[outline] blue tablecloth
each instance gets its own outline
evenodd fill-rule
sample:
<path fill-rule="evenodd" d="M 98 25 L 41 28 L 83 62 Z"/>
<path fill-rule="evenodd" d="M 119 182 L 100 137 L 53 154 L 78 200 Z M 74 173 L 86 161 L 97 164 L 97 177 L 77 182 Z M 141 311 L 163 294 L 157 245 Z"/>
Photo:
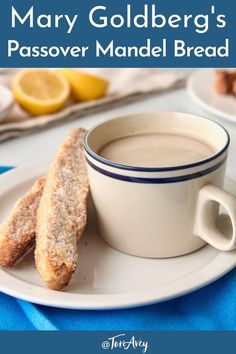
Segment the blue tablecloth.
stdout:
<path fill-rule="evenodd" d="M 108 311 L 85 311 L 65 310 L 35 305 L 0 293 L 0 330 L 110 330 L 236 330 L 236 268 L 222 278 L 210 285 L 202 289 L 188 295 L 166 302 L 149 306 L 132 309 Z M 10 168 L 0 167 L 0 174 L 6 171 Z"/>

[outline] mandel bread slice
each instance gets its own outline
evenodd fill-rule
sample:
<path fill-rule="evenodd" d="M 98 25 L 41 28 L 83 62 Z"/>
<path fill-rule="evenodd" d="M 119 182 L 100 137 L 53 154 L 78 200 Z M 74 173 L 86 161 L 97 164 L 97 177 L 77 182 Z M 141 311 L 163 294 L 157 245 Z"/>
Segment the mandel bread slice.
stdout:
<path fill-rule="evenodd" d="M 35 241 L 36 231 L 37 211 L 45 183 L 45 178 L 41 177 L 36 181 L 31 189 L 16 203 L 7 219 L 0 227 L 0 264 L 7 267 L 12 267 L 33 245 Z"/>
<path fill-rule="evenodd" d="M 41 277 L 50 289 L 60 290 L 68 284 L 76 268 L 78 259 L 77 243 L 82 234 L 86 224 L 87 214 L 86 210 L 89 187 L 85 158 L 83 150 L 83 141 L 85 130 L 81 128 L 72 130 L 68 137 L 60 147 L 49 169 L 42 197 L 39 205 L 37 219 L 37 231 L 35 257 L 36 261 L 36 267 Z"/>

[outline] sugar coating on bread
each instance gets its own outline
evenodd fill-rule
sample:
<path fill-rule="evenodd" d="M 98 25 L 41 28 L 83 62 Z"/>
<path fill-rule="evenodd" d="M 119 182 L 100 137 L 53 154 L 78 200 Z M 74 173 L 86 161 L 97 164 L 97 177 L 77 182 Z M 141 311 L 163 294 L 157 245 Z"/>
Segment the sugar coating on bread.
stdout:
<path fill-rule="evenodd" d="M 37 211 L 45 183 L 45 178 L 41 176 L 35 183 L 31 189 L 16 203 L 7 219 L 0 227 L 0 263 L 1 265 L 10 267 L 14 265 L 16 261 L 22 257 L 34 243 L 36 234 L 36 229 Z"/>
<path fill-rule="evenodd" d="M 61 289 L 68 284 L 76 268 L 78 259 L 77 242 L 82 234 L 86 224 L 87 214 L 86 210 L 89 187 L 85 157 L 83 149 L 83 139 L 86 131 L 81 128 L 72 130 L 68 137 L 59 149 L 49 169 L 45 186 L 38 210 L 37 225 L 37 235 L 35 256 L 37 269 L 42 278 L 50 288 L 57 290 Z"/>

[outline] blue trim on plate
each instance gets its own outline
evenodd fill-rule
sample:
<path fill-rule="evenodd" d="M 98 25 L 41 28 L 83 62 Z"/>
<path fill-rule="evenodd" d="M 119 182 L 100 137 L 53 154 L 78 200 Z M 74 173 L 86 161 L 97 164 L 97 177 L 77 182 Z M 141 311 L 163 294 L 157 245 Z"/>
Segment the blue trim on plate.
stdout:
<path fill-rule="evenodd" d="M 227 138 L 227 141 L 224 147 L 216 154 L 204 160 L 199 161 L 194 163 L 169 167 L 141 167 L 126 165 L 119 163 L 114 162 L 103 158 L 92 151 L 89 147 L 88 143 L 88 139 L 89 135 L 93 129 L 88 131 L 85 135 L 84 140 L 84 148 L 88 155 L 90 155 L 92 158 L 101 163 L 108 166 L 124 170 L 140 172 L 167 172 L 176 171 L 184 169 L 187 169 L 199 166 L 212 161 L 216 159 L 224 153 L 228 149 L 230 142 L 230 138 L 229 134 L 225 128 L 220 124 L 216 122 L 209 118 L 201 117 L 203 119 L 208 120 L 212 122 L 222 128 L 226 134 Z M 183 112 L 177 112 L 183 114 Z M 118 119 L 120 118 L 115 118 Z"/>
<path fill-rule="evenodd" d="M 130 176 L 126 176 L 107 171 L 95 165 L 89 160 L 87 158 L 87 162 L 91 168 L 92 168 L 98 172 L 108 177 L 119 180 L 133 183 L 154 184 L 165 184 L 174 183 L 195 179 L 204 176 L 213 172 L 222 166 L 225 162 L 227 158 L 226 156 L 224 159 L 223 159 L 215 165 L 211 167 L 201 171 L 186 175 L 173 177 L 159 178 L 147 178 Z"/>

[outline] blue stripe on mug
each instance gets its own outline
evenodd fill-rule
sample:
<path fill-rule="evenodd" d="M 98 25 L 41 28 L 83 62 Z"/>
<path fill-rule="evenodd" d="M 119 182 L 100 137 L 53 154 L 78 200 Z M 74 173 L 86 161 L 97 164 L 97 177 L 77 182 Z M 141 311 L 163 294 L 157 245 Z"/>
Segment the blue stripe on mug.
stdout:
<path fill-rule="evenodd" d="M 174 183 L 195 179 L 204 176 L 213 172 L 222 166 L 225 162 L 227 158 L 227 156 L 215 165 L 204 170 L 200 171 L 194 173 L 181 176 L 172 177 L 156 178 L 147 178 L 130 176 L 126 176 L 115 173 L 108 171 L 105 170 L 95 165 L 88 159 L 87 158 L 87 162 L 91 168 L 92 168 L 98 172 L 108 177 L 119 180 L 134 183 L 155 184 L 163 184 Z"/>

